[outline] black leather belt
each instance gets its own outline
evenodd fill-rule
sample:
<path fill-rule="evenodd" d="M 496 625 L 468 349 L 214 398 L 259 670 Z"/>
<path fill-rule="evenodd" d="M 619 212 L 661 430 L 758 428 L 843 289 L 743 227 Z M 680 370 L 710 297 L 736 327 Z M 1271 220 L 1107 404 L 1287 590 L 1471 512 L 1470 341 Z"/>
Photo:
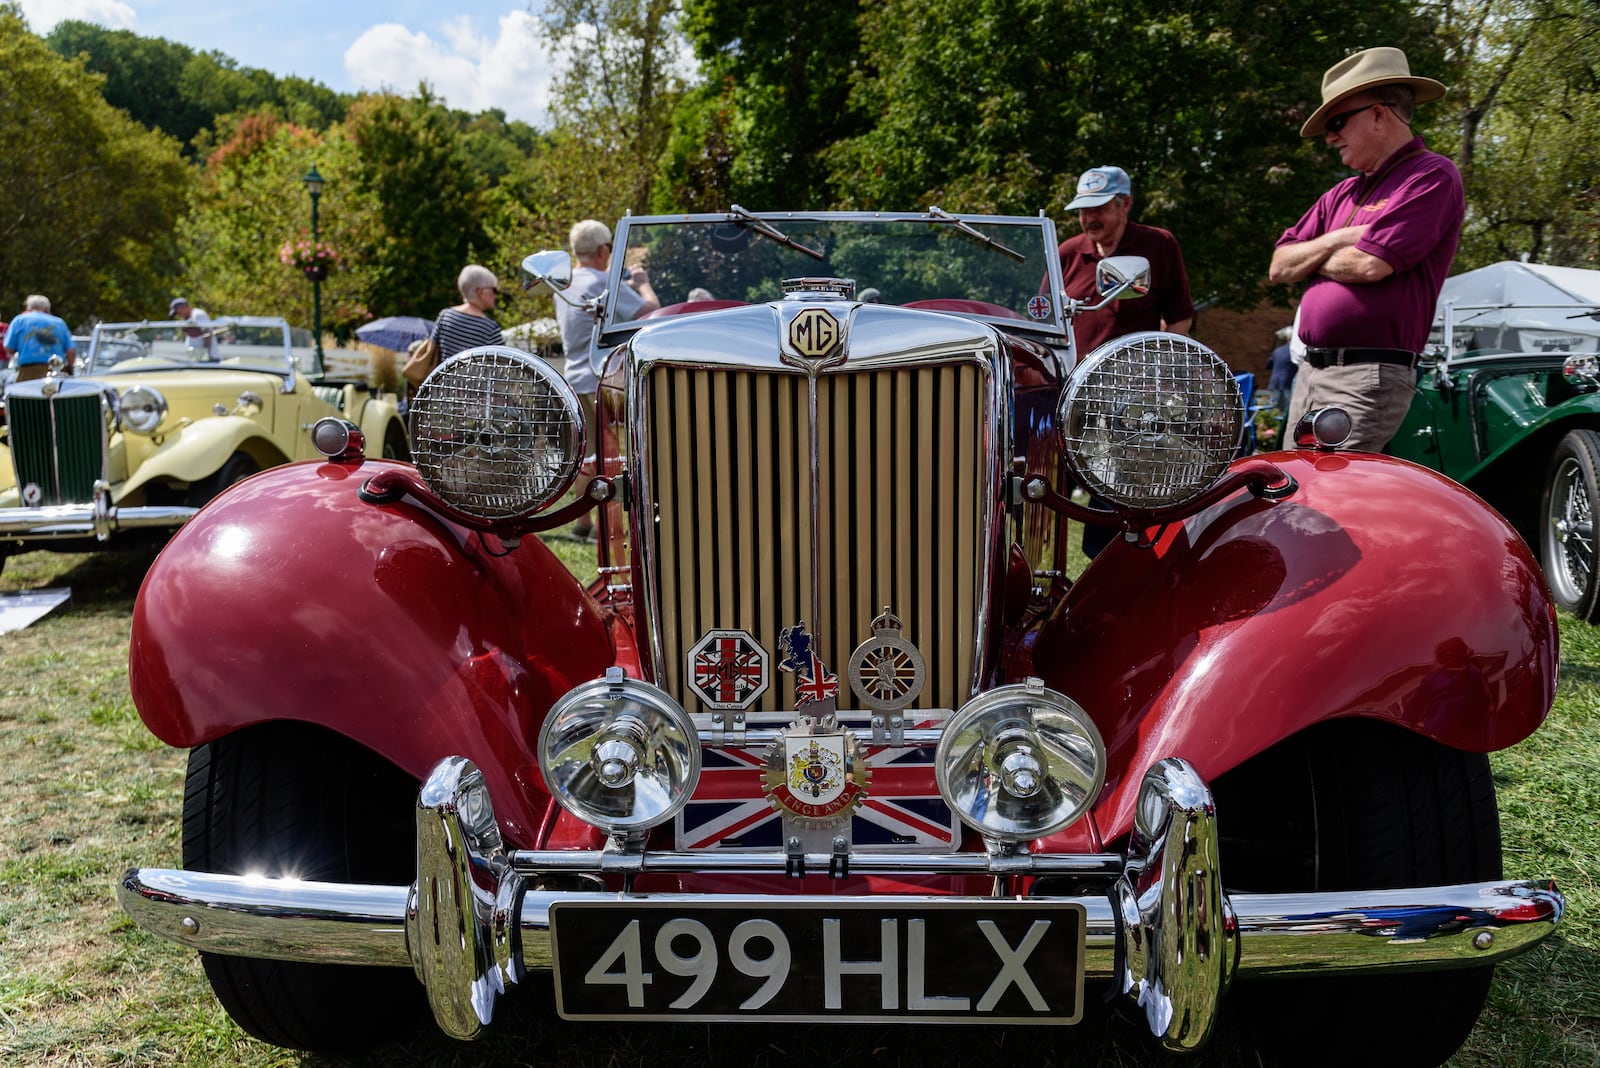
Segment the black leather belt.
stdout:
<path fill-rule="evenodd" d="M 1307 347 L 1303 361 L 1315 368 L 1320 369 L 1330 366 L 1339 366 L 1374 363 L 1410 366 L 1416 360 L 1416 354 L 1406 350 L 1383 348 L 1331 348 Z"/>

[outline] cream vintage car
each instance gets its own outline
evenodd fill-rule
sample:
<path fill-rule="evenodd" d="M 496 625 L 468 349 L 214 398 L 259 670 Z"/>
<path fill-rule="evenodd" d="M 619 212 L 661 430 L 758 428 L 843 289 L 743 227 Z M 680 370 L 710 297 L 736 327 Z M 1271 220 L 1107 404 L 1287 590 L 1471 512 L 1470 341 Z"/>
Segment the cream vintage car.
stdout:
<path fill-rule="evenodd" d="M 283 318 L 247 316 L 213 320 L 204 332 L 182 320 L 98 325 L 74 376 L 56 374 L 6 387 L 8 421 L 0 437 L 0 559 L 29 550 L 83 551 L 168 535 L 224 488 L 264 468 L 320 456 L 311 437 L 318 420 L 334 415 L 358 427 L 369 449 L 391 458 L 409 459 L 408 437 L 395 393 L 373 391 L 365 382 L 328 380 L 306 331 L 292 329 Z"/>

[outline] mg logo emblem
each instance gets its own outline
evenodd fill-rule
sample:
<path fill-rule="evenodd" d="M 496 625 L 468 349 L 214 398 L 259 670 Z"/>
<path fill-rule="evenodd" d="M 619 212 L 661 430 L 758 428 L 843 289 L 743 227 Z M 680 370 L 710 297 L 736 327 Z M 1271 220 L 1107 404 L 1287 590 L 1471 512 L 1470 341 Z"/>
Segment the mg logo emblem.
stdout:
<path fill-rule="evenodd" d="M 789 329 L 789 341 L 794 350 L 805 359 L 819 359 L 825 356 L 837 346 L 841 337 L 841 328 L 837 320 L 826 309 L 813 307 L 803 310 L 792 320 Z"/>

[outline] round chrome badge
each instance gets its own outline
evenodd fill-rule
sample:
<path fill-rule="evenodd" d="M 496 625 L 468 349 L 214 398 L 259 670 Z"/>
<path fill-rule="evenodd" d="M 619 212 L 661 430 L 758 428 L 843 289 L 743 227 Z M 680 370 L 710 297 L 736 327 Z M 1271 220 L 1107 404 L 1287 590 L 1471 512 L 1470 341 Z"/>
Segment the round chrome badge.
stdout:
<path fill-rule="evenodd" d="M 866 797 L 871 773 L 859 741 L 831 715 L 818 718 L 802 716 L 783 730 L 767 753 L 764 780 L 768 800 L 786 816 L 823 824 L 847 819 Z"/>
<path fill-rule="evenodd" d="M 927 677 L 925 661 L 914 645 L 902 637 L 902 621 L 886 607 L 872 623 L 872 636 L 855 649 L 848 664 L 847 673 L 852 690 L 865 706 L 875 711 L 895 712 L 908 707 L 920 695 Z"/>
<path fill-rule="evenodd" d="M 43 490 L 37 483 L 26 483 L 21 490 L 21 499 L 24 505 L 31 507 L 36 507 L 40 505 L 43 499 Z"/>

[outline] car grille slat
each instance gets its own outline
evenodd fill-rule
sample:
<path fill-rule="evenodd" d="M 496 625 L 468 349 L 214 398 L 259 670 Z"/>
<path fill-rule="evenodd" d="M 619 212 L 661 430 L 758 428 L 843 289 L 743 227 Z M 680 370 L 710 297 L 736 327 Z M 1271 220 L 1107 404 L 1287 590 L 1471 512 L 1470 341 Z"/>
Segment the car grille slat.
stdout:
<path fill-rule="evenodd" d="M 873 369 L 820 375 L 817 382 L 817 563 L 824 586 L 816 600 L 822 618 L 812 618 L 812 475 L 808 381 L 804 375 L 655 365 L 644 380 L 643 431 L 648 469 L 647 542 L 658 575 L 649 611 L 660 636 L 657 681 L 693 712 L 708 711 L 686 683 L 688 650 L 711 629 L 746 629 L 772 657 L 770 688 L 751 711 L 769 711 L 795 707 L 794 676 L 777 669 L 779 631 L 803 618 L 815 636 L 819 653 L 841 680 L 840 708 L 858 707 L 844 670 L 856 645 L 870 636 L 870 622 L 887 604 L 904 621 L 905 637 L 923 651 L 930 677 L 916 708 L 957 708 L 971 693 L 978 664 L 986 474 L 982 466 L 990 419 L 986 371 L 975 361 L 923 367 Z"/>
<path fill-rule="evenodd" d="M 105 421 L 100 395 L 82 392 L 51 397 L 33 397 L 12 393 L 7 399 L 8 436 L 20 486 L 37 485 L 41 491 L 40 506 L 91 502 L 95 482 L 103 477 Z"/>

